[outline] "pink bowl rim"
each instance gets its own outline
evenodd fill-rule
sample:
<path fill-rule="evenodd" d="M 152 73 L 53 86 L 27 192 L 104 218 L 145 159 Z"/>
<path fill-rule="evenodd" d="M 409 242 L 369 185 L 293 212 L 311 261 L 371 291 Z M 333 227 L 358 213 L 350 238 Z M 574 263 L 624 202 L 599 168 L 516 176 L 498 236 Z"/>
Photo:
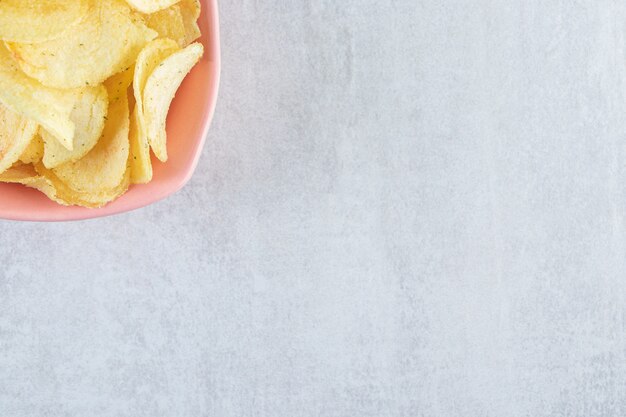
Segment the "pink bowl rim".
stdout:
<path fill-rule="evenodd" d="M 160 189 L 151 194 L 151 198 L 118 204 L 113 203 L 98 209 L 87 209 L 72 207 L 59 211 L 48 211 L 44 210 L 36 212 L 30 211 L 26 213 L 16 210 L 0 212 L 0 220 L 32 222 L 62 222 L 86 220 L 106 217 L 133 211 L 154 204 L 167 198 L 181 190 L 191 179 L 198 165 L 208 135 L 215 111 L 219 90 L 221 74 L 221 46 L 219 24 L 219 12 L 217 0 L 206 0 L 204 13 L 210 12 L 208 24 L 210 29 L 210 42 L 212 74 L 207 95 L 208 106 L 203 118 L 202 137 L 198 140 L 197 149 L 189 166 L 185 169 L 185 173 L 177 183 L 175 187 Z"/>

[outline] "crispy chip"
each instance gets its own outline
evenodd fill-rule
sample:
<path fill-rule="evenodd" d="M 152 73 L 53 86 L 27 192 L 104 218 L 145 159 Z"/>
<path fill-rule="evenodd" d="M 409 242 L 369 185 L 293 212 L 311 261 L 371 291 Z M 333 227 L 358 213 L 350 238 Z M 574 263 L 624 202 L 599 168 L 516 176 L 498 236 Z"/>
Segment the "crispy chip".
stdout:
<path fill-rule="evenodd" d="M 138 119 L 138 109 L 136 106 L 130 118 L 130 129 L 129 138 L 131 154 L 130 164 L 131 168 L 131 182 L 134 184 L 144 184 L 150 182 L 153 175 L 152 162 L 150 156 L 150 150 L 147 138 L 141 125 Z"/>
<path fill-rule="evenodd" d="M 157 39 L 146 46 L 141 52 L 138 57 L 135 69 L 133 85 L 133 90 L 136 103 L 135 110 L 131 119 L 131 134 L 130 138 L 131 150 L 131 164 L 132 170 L 131 181 L 136 184 L 149 182 L 152 178 L 152 166 L 150 156 L 150 149 L 145 126 L 145 118 L 143 110 L 143 91 L 148 78 L 157 66 L 173 53 L 179 50 L 177 43 L 170 39 Z"/>
<path fill-rule="evenodd" d="M 0 40 L 29 43 L 42 42 L 60 37 L 65 31 L 79 21 L 86 13 L 88 9 L 88 0 L 1 0 L 0 5 Z"/>
<path fill-rule="evenodd" d="M 51 171 L 46 169 L 40 162 L 34 166 L 30 164 L 17 164 L 12 167 L 0 175 L 0 182 L 8 183 L 21 184 L 39 190 L 52 200 L 62 205 L 76 205 L 91 208 L 99 208 L 114 200 L 123 194 L 127 190 L 130 183 L 130 169 L 125 172 L 122 180 L 119 185 L 113 188 L 96 194 L 92 194 L 77 192 L 71 189 L 65 184 Z"/>
<path fill-rule="evenodd" d="M 97 87 L 87 88 L 83 90 L 78 94 L 78 98 L 69 119 L 74 123 L 76 128 L 74 137 L 72 150 L 69 150 L 62 144 L 51 134 L 44 129 L 41 130 L 41 134 L 44 141 L 44 152 L 43 163 L 48 168 L 54 168 L 67 162 L 75 161 L 83 157 L 95 146 L 103 131 L 107 115 L 108 107 L 107 90 L 101 85 Z"/>
<path fill-rule="evenodd" d="M 80 193 L 99 194 L 107 190 L 114 189 L 122 182 L 127 169 L 129 154 L 129 116 L 128 101 L 125 95 L 118 100 L 110 103 L 107 118 L 102 137 L 91 151 L 80 160 L 61 165 L 52 170 L 57 177 L 72 190 Z"/>
<path fill-rule="evenodd" d="M 133 81 L 134 73 L 134 67 L 130 67 L 122 72 L 118 73 L 105 81 L 104 84 L 108 92 L 109 97 L 109 101 L 112 102 L 119 100 L 123 96 L 127 96 L 128 88 L 132 85 Z"/>
<path fill-rule="evenodd" d="M 134 14 L 122 0 L 102 0 L 93 2 L 87 16 L 79 23 L 69 29 L 62 38 L 35 44 L 9 43 L 9 47 L 20 67 L 25 73 L 45 85 L 58 88 L 75 88 L 99 84 L 114 74 L 124 70 L 132 65 L 141 49 L 158 34 L 144 25 L 140 17 Z"/>
<path fill-rule="evenodd" d="M 69 203 L 63 200 L 58 197 L 56 189 L 50 181 L 39 174 L 31 164 L 20 164 L 18 163 L 0 175 L 0 183 L 9 183 L 25 185 L 25 186 L 39 190 L 43 193 L 50 199 L 62 205 L 69 205 Z"/>
<path fill-rule="evenodd" d="M 145 16 L 146 24 L 158 33 L 160 38 L 167 38 L 175 40 L 182 49 L 200 36 L 200 31 L 197 22 L 200 12 L 200 5 L 198 1 L 194 0 L 182 0 L 181 2 L 161 11 Z"/>
<path fill-rule="evenodd" d="M 185 37 L 183 47 L 188 45 L 197 39 L 202 35 L 199 27 L 197 21 L 201 13 L 201 5 L 199 0 L 183 0 L 180 4 L 184 27 L 185 27 Z"/>
<path fill-rule="evenodd" d="M 142 94 L 143 98 L 143 107 L 145 118 L 145 126 L 150 145 L 157 158 L 163 162 L 167 161 L 166 134 L 166 120 L 169 108 L 177 90 L 185 77 L 199 60 L 203 53 L 203 46 L 195 42 L 184 49 L 174 53 L 164 60 L 149 76 Z"/>
<path fill-rule="evenodd" d="M 148 14 L 157 12 L 157 11 L 165 9 L 179 2 L 181 0 L 127 0 L 127 3 L 136 10 Z"/>
<path fill-rule="evenodd" d="M 61 91 L 46 87 L 23 74 L 19 69 L 4 46 L 0 44 L 0 102 L 13 111 L 35 121 L 57 137 L 66 147 L 71 146 L 75 128 L 70 119 L 70 115 L 75 99 L 75 92 Z"/>
<path fill-rule="evenodd" d="M 126 169 L 123 175 L 121 182 L 115 187 L 108 189 L 104 189 L 97 192 L 82 192 L 74 190 L 61 180 L 52 170 L 48 170 L 43 164 L 39 163 L 34 166 L 39 177 L 37 183 L 41 188 L 35 186 L 51 198 L 61 204 L 68 205 L 75 205 L 90 208 L 99 208 L 116 199 L 122 195 L 127 191 L 130 184 L 130 168 Z M 47 192 L 50 188 L 54 189 L 54 197 L 50 197 Z M 44 182 L 47 186 L 41 187 Z M 0 183 L 3 178 L 0 175 Z"/>
<path fill-rule="evenodd" d="M 156 31 L 159 37 L 172 39 L 180 43 L 179 40 L 185 38 L 185 30 L 179 3 L 166 9 L 144 16 L 147 26 Z"/>
<path fill-rule="evenodd" d="M 4 106 L 0 105 L 0 174 L 11 167 L 20 157 L 36 134 L 38 128 L 37 124 L 15 113 Z"/>
<path fill-rule="evenodd" d="M 26 164 L 31 164 L 36 163 L 42 160 L 44 153 L 44 143 L 39 133 L 38 135 L 37 133 L 28 146 L 20 156 L 19 161 Z"/>

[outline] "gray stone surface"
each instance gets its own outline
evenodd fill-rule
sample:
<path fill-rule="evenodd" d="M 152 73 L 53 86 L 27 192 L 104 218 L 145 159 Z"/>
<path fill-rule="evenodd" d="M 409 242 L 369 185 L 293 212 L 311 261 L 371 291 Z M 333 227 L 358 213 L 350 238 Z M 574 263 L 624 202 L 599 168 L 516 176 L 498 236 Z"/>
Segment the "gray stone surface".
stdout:
<path fill-rule="evenodd" d="M 626 415 L 626 192 L 626 66 L 625 43 L 626 3 L 619 1 L 463 1 L 457 0 L 265 1 L 241 0 L 222 3 L 224 69 L 220 103 L 199 170 L 188 187 L 169 200 L 130 214 L 83 223 L 42 225 L 0 222 L 0 416 L 246 417 L 373 416 L 613 417 Z"/>

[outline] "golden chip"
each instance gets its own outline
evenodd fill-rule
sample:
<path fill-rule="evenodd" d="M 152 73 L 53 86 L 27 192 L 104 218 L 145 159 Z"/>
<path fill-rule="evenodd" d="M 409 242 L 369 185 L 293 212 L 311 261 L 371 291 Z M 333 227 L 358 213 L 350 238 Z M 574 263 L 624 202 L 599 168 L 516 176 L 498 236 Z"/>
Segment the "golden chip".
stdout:
<path fill-rule="evenodd" d="M 141 125 L 138 119 L 138 109 L 136 106 L 130 118 L 130 130 L 129 137 L 131 156 L 130 162 L 131 172 L 131 182 L 134 184 L 144 184 L 151 181 L 153 174 L 152 164 L 150 156 L 150 150 L 147 138 Z"/>
<path fill-rule="evenodd" d="M 117 188 L 122 181 L 127 170 L 129 151 L 129 116 L 128 101 L 125 95 L 118 100 L 110 103 L 102 137 L 91 151 L 78 161 L 66 163 L 57 167 L 52 170 L 57 177 L 72 190 L 82 193 L 98 194 L 104 191 Z"/>
<path fill-rule="evenodd" d="M 202 56 L 204 47 L 198 43 L 194 43 L 182 50 L 174 53 L 164 60 L 149 76 L 142 94 L 145 119 L 145 126 L 150 145 L 157 158 L 163 162 L 167 161 L 166 134 L 166 120 L 169 108 L 177 90 L 185 77 Z"/>
<path fill-rule="evenodd" d="M 75 92 L 62 91 L 46 87 L 22 73 L 17 66 L 4 46 L 0 44 L 0 102 L 13 111 L 35 121 L 51 133 L 67 147 L 71 147 L 75 128 L 70 119 L 70 115 L 75 99 Z"/>
<path fill-rule="evenodd" d="M 1 0 L 0 5 L 0 40 L 29 43 L 42 42 L 60 37 L 64 31 L 71 27 L 85 15 L 88 9 L 88 0 Z"/>
<path fill-rule="evenodd" d="M 18 163 L 0 175 L 0 183 L 9 183 L 25 185 L 25 186 L 39 190 L 43 193 L 50 199 L 62 205 L 69 205 L 69 203 L 63 200 L 58 197 L 56 189 L 49 180 L 39 174 L 31 164 L 20 164 Z"/>
<path fill-rule="evenodd" d="M 144 45 L 156 37 L 157 33 L 145 26 L 140 17 L 134 14 L 122 0 L 101 0 L 92 2 L 88 15 L 79 23 L 69 29 L 62 38 L 35 44 L 9 43 L 9 47 L 20 67 L 27 75 L 38 80 L 45 85 L 58 88 L 75 88 L 99 84 L 114 74 L 122 71 L 131 66 Z"/>
<path fill-rule="evenodd" d="M 37 181 L 31 180 L 38 186 L 33 188 L 38 188 L 55 201 L 61 204 L 68 205 L 75 205 L 90 208 L 99 208 L 116 199 L 126 192 L 130 184 L 130 168 L 124 172 L 121 182 L 116 186 L 110 189 L 104 189 L 97 192 L 83 192 L 77 191 L 71 188 L 58 177 L 52 170 L 48 170 L 44 165 L 40 163 L 35 165 L 36 171 L 38 175 Z M 54 191 L 54 197 L 49 196 L 50 188 Z M 0 175 L 0 182 L 3 180 Z"/>
<path fill-rule="evenodd" d="M 197 22 L 201 12 L 201 5 L 199 0 L 183 0 L 180 4 L 182 18 L 185 29 L 185 37 L 183 47 L 188 45 L 200 37 L 201 35 L 200 29 Z"/>
<path fill-rule="evenodd" d="M 37 133 L 28 146 L 20 156 L 19 161 L 26 164 L 31 164 L 36 163 L 42 160 L 44 153 L 44 143 L 39 133 L 38 135 Z"/>
<path fill-rule="evenodd" d="M 148 14 L 156 12 L 167 8 L 179 2 L 181 0 L 127 0 L 128 4 L 138 11 Z"/>
<path fill-rule="evenodd" d="M 118 73 L 105 81 L 104 84 L 108 92 L 109 97 L 109 101 L 113 102 L 119 100 L 123 96 L 127 96 L 128 88 L 132 85 L 133 81 L 134 73 L 134 67 L 130 67 L 122 72 Z"/>
<path fill-rule="evenodd" d="M 156 31 L 159 37 L 172 39 L 178 42 L 185 37 L 185 30 L 181 12 L 180 5 L 176 4 L 166 9 L 144 16 L 147 26 Z"/>
<path fill-rule="evenodd" d="M 200 31 L 197 22 L 200 12 L 200 7 L 199 2 L 192 0 L 182 0 L 181 2 L 161 11 L 145 16 L 146 24 L 158 33 L 160 38 L 167 38 L 175 40 L 179 45 L 182 48 L 188 45 L 200 36 Z"/>
<path fill-rule="evenodd" d="M 20 157 L 36 134 L 38 128 L 37 124 L 15 113 L 4 106 L 0 105 L 0 174 L 11 167 Z"/>
<path fill-rule="evenodd" d="M 136 105 L 131 121 L 131 134 L 130 138 L 131 148 L 131 164 L 132 170 L 131 181 L 136 184 L 149 182 L 152 178 L 152 168 L 150 156 L 150 149 L 145 124 L 145 117 L 143 109 L 143 99 L 142 95 L 148 78 L 153 72 L 155 68 L 169 56 L 180 49 L 174 41 L 170 39 L 157 39 L 146 46 L 141 52 L 138 57 L 135 69 L 133 85 L 133 89 Z"/>
<path fill-rule="evenodd" d="M 72 150 L 69 150 L 51 134 L 42 128 L 41 134 L 44 141 L 44 152 L 43 163 L 48 168 L 54 168 L 67 162 L 75 161 L 81 158 L 85 155 L 95 146 L 103 131 L 107 116 L 108 106 L 107 91 L 103 85 L 97 87 L 87 88 L 79 93 L 75 105 L 69 119 L 75 124 L 75 132 Z"/>

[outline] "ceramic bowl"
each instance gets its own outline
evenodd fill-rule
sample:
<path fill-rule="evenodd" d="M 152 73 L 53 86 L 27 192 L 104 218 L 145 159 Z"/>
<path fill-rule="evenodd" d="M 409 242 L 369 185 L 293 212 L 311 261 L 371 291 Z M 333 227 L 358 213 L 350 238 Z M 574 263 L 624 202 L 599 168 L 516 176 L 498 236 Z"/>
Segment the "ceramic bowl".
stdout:
<path fill-rule="evenodd" d="M 64 221 L 88 219 L 112 215 L 144 207 L 167 197 L 179 190 L 189 181 L 198 163 L 213 115 L 217 99 L 220 73 L 220 48 L 217 0 L 202 0 L 202 12 L 199 22 L 202 33 L 201 41 L 205 48 L 205 54 L 184 81 L 174 100 L 167 120 L 168 148 L 169 160 L 164 164 L 153 158 L 154 178 L 149 184 L 132 186 L 124 196 L 100 209 L 88 209 L 77 207 L 67 207 L 56 204 L 37 191 L 22 186 L 9 184 L 0 184 L 0 219 L 31 221 Z"/>

